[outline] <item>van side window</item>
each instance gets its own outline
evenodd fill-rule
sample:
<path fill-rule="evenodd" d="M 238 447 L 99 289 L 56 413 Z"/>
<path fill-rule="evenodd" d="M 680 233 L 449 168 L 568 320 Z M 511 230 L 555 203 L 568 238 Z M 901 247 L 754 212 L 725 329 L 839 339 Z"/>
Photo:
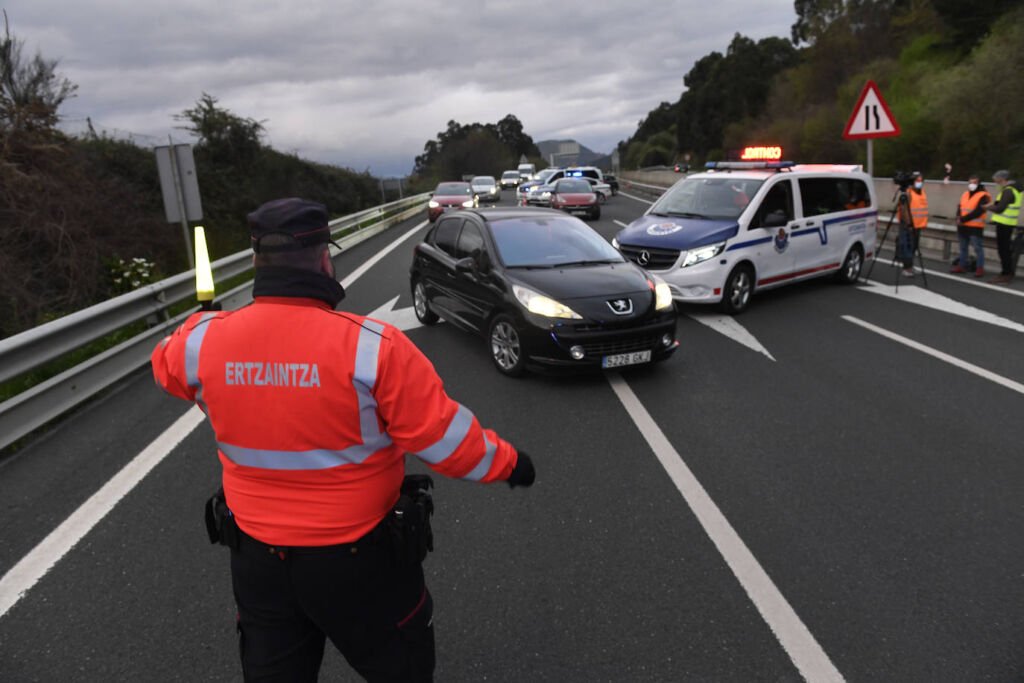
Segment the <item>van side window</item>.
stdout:
<path fill-rule="evenodd" d="M 456 240 L 463 220 L 462 218 L 452 218 L 442 219 L 434 230 L 433 239 L 434 246 L 450 255 L 455 255 Z"/>
<path fill-rule="evenodd" d="M 784 225 L 794 219 L 793 201 L 791 181 L 787 179 L 777 183 L 769 190 L 750 225 L 751 229 L 765 227 L 766 219 L 770 214 L 774 214 L 771 223 L 775 225 Z"/>
<path fill-rule="evenodd" d="M 800 178 L 799 181 L 804 218 L 847 210 L 845 205 L 849 190 L 841 185 L 845 185 L 850 182 L 849 179 L 831 178 Z"/>
<path fill-rule="evenodd" d="M 853 178 L 846 178 L 838 180 L 840 195 L 843 202 L 843 210 L 849 210 L 865 208 L 870 204 L 870 195 L 866 184 L 861 180 Z"/>

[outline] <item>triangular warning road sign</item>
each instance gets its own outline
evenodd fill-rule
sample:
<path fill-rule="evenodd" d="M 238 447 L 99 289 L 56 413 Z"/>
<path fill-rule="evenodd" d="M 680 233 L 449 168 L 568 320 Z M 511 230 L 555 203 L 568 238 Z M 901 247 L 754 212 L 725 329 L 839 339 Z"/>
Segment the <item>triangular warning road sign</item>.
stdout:
<path fill-rule="evenodd" d="M 901 132 L 900 128 L 877 86 L 874 81 L 868 81 L 861 94 L 845 127 L 843 135 L 844 139 L 866 139 L 898 136 Z"/>

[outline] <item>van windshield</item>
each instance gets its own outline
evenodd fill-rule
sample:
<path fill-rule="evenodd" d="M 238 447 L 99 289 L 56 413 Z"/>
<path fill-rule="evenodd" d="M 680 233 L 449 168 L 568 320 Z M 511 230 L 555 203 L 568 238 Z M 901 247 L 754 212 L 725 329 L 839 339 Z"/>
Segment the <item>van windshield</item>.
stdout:
<path fill-rule="evenodd" d="M 764 181 L 763 179 L 738 178 L 724 174 L 711 177 L 690 177 L 671 187 L 652 207 L 650 213 L 654 215 L 717 219 L 736 219 L 749 204 Z"/>

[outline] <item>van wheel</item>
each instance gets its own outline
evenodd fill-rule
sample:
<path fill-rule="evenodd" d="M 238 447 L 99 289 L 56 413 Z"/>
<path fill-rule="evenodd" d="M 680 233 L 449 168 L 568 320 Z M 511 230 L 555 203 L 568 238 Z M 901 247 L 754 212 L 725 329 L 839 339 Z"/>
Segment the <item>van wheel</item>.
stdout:
<path fill-rule="evenodd" d="M 848 253 L 841 268 L 835 275 L 835 279 L 842 284 L 853 284 L 858 280 L 864 263 L 863 253 L 860 245 L 854 245 Z"/>
<path fill-rule="evenodd" d="M 514 377 L 520 376 L 525 372 L 526 358 L 521 343 L 519 333 L 514 322 L 509 316 L 503 314 L 495 317 L 490 324 L 488 339 L 492 360 L 499 372 L 507 376 Z"/>
<path fill-rule="evenodd" d="M 753 272 L 749 265 L 740 265 L 733 269 L 726 281 L 720 306 L 723 311 L 731 315 L 739 314 L 747 308 L 754 286 Z"/>
<path fill-rule="evenodd" d="M 439 320 L 439 316 L 430 310 L 429 305 L 429 301 L 422 281 L 416 280 L 413 285 L 414 312 L 418 320 L 425 325 L 435 325 Z"/>

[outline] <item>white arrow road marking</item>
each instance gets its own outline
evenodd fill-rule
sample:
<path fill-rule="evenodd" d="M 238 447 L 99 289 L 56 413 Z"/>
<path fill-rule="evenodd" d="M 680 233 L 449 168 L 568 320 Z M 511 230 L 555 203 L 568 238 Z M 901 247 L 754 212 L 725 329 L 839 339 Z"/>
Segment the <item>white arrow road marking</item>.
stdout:
<path fill-rule="evenodd" d="M 998 326 L 1018 332 L 1024 333 L 1024 325 L 1012 321 L 980 309 L 962 303 L 947 297 L 913 285 L 899 287 L 898 293 L 895 286 L 881 284 L 876 282 L 871 282 L 858 288 L 861 290 L 877 294 L 951 314 Z"/>
<path fill-rule="evenodd" d="M 731 316 L 718 314 L 704 313 L 688 313 L 689 317 L 719 333 L 754 351 L 764 355 L 774 362 L 776 360 L 768 350 L 745 328 Z"/>
<path fill-rule="evenodd" d="M 415 329 L 424 325 L 417 318 L 413 307 L 397 309 L 395 307 L 400 296 L 396 296 L 367 315 L 367 317 L 372 318 L 390 324 L 403 331 Z"/>

